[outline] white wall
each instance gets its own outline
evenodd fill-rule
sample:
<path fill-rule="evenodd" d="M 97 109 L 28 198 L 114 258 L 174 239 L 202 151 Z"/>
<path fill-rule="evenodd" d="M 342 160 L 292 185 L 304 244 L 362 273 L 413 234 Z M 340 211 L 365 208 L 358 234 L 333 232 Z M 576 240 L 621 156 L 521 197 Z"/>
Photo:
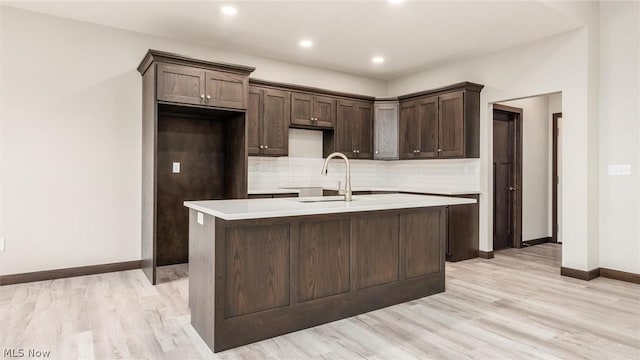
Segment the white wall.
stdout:
<path fill-rule="evenodd" d="M 640 111 L 638 107 L 640 96 L 640 2 L 600 2 L 600 125 L 599 129 L 600 151 L 600 245 L 600 266 L 640 274 L 640 202 L 635 200 L 640 198 Z M 608 176 L 607 167 L 614 164 L 631 164 L 631 176 Z"/>
<path fill-rule="evenodd" d="M 585 224 L 589 223 L 589 206 L 596 201 L 597 193 L 589 189 L 589 123 L 597 121 L 597 114 L 588 111 L 590 94 L 589 84 L 592 77 L 597 76 L 589 67 L 589 50 L 590 42 L 588 28 L 579 30 L 479 57 L 441 67 L 389 82 L 389 93 L 406 93 L 466 80 L 486 85 L 481 94 L 481 185 L 480 250 L 492 250 L 492 201 L 491 144 L 492 124 L 491 103 L 561 91 L 563 95 L 564 124 L 565 128 L 563 152 L 566 160 L 562 164 L 566 182 L 572 186 L 563 190 L 563 203 L 572 203 L 571 211 L 563 210 L 563 226 L 561 230 L 564 241 L 562 265 L 568 267 L 587 271 L 598 266 L 593 263 L 593 242 L 598 243 Z M 597 3 L 584 3 L 586 16 L 597 15 Z"/>
<path fill-rule="evenodd" d="M 386 95 L 386 84 L 380 81 L 272 60 L 212 49 L 116 29 L 1 7 L 0 88 L 2 92 L 0 134 L 1 173 L 0 178 L 0 237 L 7 238 L 6 252 L 0 252 L 0 275 L 140 259 L 141 78 L 135 69 L 148 49 L 152 48 L 204 59 L 256 66 L 255 77 L 370 95 Z"/>
<path fill-rule="evenodd" d="M 522 240 L 526 241 L 551 236 L 549 229 L 549 213 L 550 209 L 549 200 L 550 189 L 549 185 L 550 169 L 549 162 L 550 138 L 549 134 L 551 119 L 548 115 L 549 109 L 549 96 L 540 96 L 499 103 L 505 105 L 523 109 L 522 132 L 522 162 L 522 215 L 523 219 L 522 228 Z"/>

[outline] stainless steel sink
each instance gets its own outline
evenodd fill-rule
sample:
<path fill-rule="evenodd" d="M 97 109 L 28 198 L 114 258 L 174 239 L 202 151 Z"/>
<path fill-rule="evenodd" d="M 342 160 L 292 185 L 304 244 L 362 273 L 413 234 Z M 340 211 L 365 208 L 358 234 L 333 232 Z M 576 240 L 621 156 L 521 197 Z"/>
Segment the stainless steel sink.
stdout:
<path fill-rule="evenodd" d="M 327 196 L 323 197 L 303 197 L 295 199 L 295 201 L 303 203 L 308 203 L 329 202 L 344 202 L 346 199 L 342 196 Z"/>

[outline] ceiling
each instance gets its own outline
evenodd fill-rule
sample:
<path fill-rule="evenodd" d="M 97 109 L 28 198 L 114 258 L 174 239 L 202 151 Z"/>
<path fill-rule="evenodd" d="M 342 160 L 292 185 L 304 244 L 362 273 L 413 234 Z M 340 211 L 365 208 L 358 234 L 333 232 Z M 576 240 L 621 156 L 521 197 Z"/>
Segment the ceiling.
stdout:
<path fill-rule="evenodd" d="M 182 1 L 84 1 L 1 2 L 5 5 L 32 11 L 223 49 L 350 73 L 385 80 L 392 79 L 447 63 L 532 41 L 571 30 L 582 26 L 576 18 L 543 1 L 426 1 L 408 0 L 396 6 L 384 0 L 372 1 L 230 1 L 225 2 L 213 1 L 200 2 Z M 238 8 L 238 14 L 232 17 L 221 14 L 220 7 L 229 4 Z M 305 49 L 297 45 L 302 38 L 312 39 L 315 46 Z M 372 56 L 383 56 L 386 60 L 381 64 L 372 64 Z"/>

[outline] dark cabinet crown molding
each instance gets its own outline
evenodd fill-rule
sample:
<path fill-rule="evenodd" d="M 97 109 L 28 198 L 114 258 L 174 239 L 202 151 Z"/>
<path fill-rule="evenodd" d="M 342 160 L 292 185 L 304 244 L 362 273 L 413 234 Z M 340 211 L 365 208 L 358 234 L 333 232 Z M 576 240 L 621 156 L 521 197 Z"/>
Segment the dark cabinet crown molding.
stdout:
<path fill-rule="evenodd" d="M 484 85 L 474 83 L 466 81 L 438 88 L 417 92 L 404 95 L 398 97 L 399 100 L 406 100 L 416 98 L 442 94 L 458 90 L 465 90 L 469 91 L 480 92 L 484 87 Z"/>
<path fill-rule="evenodd" d="M 227 72 L 247 76 L 255 70 L 255 67 L 218 62 L 214 62 L 190 58 L 177 54 L 157 50 L 149 49 L 146 55 L 138 66 L 137 70 L 143 75 L 154 61 L 173 64 L 190 66 Z"/>
<path fill-rule="evenodd" d="M 376 100 L 376 98 L 372 96 L 361 95 L 328 90 L 314 87 L 298 85 L 293 84 L 276 82 L 265 80 L 258 79 L 254 78 L 249 78 L 249 84 L 251 85 L 267 87 L 271 87 L 286 90 L 319 94 L 337 97 L 341 97 L 353 99 L 355 100 L 372 101 Z"/>

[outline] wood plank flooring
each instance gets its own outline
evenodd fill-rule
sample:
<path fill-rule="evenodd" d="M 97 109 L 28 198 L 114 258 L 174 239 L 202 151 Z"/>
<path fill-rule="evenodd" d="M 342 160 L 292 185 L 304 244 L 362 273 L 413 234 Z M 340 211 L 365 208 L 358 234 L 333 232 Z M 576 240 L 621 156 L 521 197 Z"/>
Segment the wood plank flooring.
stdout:
<path fill-rule="evenodd" d="M 215 354 L 211 353 L 190 325 L 187 267 L 183 265 L 164 267 L 159 272 L 159 285 L 151 287 L 141 270 L 137 270 L 0 287 L 0 348 L 18 348 L 50 351 L 52 359 L 398 359 L 640 359 L 640 285 L 602 278 L 588 282 L 559 276 L 561 246 L 553 244 L 544 244 L 518 250 L 512 249 L 497 252 L 493 260 L 478 259 L 447 264 L 446 292 L 432 296 Z"/>

